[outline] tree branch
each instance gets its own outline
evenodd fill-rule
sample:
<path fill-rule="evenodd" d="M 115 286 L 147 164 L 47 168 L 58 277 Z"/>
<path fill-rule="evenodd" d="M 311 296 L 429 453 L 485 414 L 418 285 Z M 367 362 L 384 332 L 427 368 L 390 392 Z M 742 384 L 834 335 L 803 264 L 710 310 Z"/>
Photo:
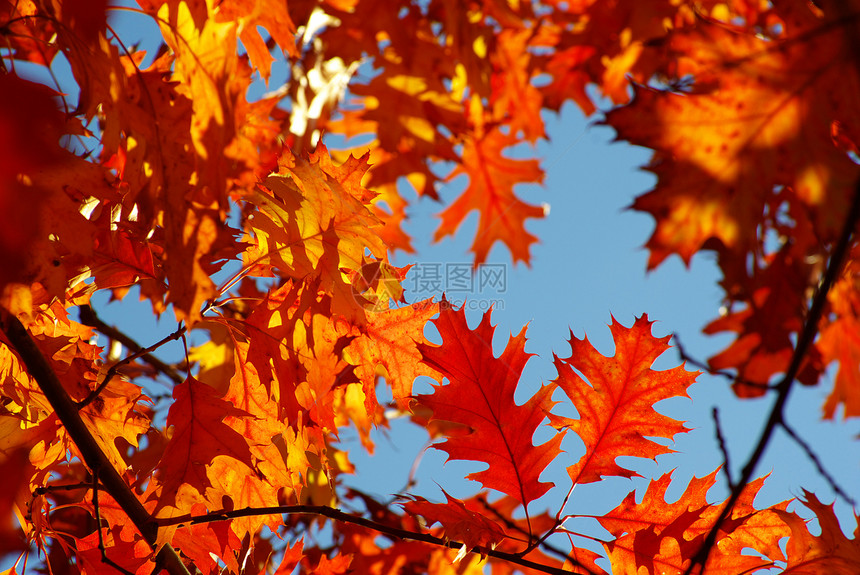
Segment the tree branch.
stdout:
<path fill-rule="evenodd" d="M 84 408 L 96 398 L 105 388 L 116 375 L 119 368 L 138 358 L 146 355 L 170 341 L 176 340 L 182 337 L 186 331 L 186 327 L 182 326 L 174 332 L 165 337 L 154 344 L 144 349 L 140 349 L 136 352 L 111 366 L 105 375 L 101 383 L 84 399 L 76 404 L 78 409 Z"/>
<path fill-rule="evenodd" d="M 79 307 L 79 320 L 82 324 L 93 328 L 104 335 L 119 342 L 127 348 L 133 355 L 145 349 L 132 338 L 118 329 L 105 323 L 96 313 L 90 305 L 83 305 Z M 159 359 L 150 353 L 144 353 L 138 357 L 147 363 L 170 379 L 177 385 L 183 383 L 185 379 L 175 368 Z"/>
<path fill-rule="evenodd" d="M 723 457 L 724 463 L 723 469 L 726 477 L 730 492 L 736 488 L 731 476 L 729 455 L 726 442 L 721 430 L 719 415 L 719 411 L 717 407 L 713 407 L 712 414 L 715 426 L 715 431 L 718 445 Z"/>
<path fill-rule="evenodd" d="M 158 526 L 113 466 L 79 415 L 77 406 L 68 395 L 59 379 L 20 321 L 5 309 L 0 314 L 0 327 L 20 359 L 45 395 L 67 432 L 74 442 L 91 473 L 98 476 L 105 489 L 122 508 L 150 546 L 155 548 Z M 165 544 L 158 553 L 157 559 L 162 561 L 171 575 L 191 575 L 170 543 Z"/>
<path fill-rule="evenodd" d="M 830 261 L 816 292 L 804 325 L 801 331 L 788 368 L 776 387 L 778 394 L 755 449 L 744 467 L 721 512 L 685 573 L 691 575 L 697 565 L 704 567 L 714 546 L 720 527 L 729 516 L 747 484 L 752 477 L 777 427 L 783 423 L 784 409 L 795 379 L 804 359 L 818 332 L 818 327 L 827 300 L 827 296 L 842 269 L 844 261 L 849 249 L 860 214 L 860 180 L 855 185 L 854 195 L 840 236 L 831 256 Z"/>
<path fill-rule="evenodd" d="M 817 455 L 812 449 L 810 445 L 791 428 L 786 421 L 782 420 L 780 425 L 786 432 L 801 448 L 806 454 L 821 475 L 830 486 L 836 494 L 853 507 L 857 506 L 856 501 L 843 490 L 833 476 L 827 471 Z"/>
<path fill-rule="evenodd" d="M 199 524 L 252 516 L 295 514 L 305 514 L 323 516 L 338 521 L 362 526 L 398 539 L 413 540 L 454 549 L 462 548 L 464 544 L 460 542 L 450 541 L 425 533 L 415 532 L 380 523 L 363 517 L 352 515 L 330 507 L 315 505 L 287 505 L 267 507 L 250 507 L 234 510 L 216 511 L 201 515 L 188 514 L 169 518 L 159 518 L 153 519 L 160 527 L 184 524 Z M 528 560 L 517 554 L 483 548 L 474 548 L 471 553 L 489 556 L 538 571 L 554 575 L 568 575 L 573 572 Z"/>

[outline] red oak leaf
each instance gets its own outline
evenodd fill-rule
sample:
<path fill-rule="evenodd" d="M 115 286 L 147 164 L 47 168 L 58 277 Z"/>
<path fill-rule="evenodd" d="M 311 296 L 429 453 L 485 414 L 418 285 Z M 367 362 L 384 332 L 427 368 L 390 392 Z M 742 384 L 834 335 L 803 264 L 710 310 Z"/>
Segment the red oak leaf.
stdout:
<path fill-rule="evenodd" d="M 409 496 L 413 499 L 401 505 L 411 515 L 420 515 L 426 519 L 428 527 L 438 522 L 443 528 L 446 539 L 464 543 L 463 553 L 478 547 L 493 548 L 506 537 L 504 530 L 499 524 L 480 514 L 467 508 L 463 502 L 451 496 L 443 490 L 447 503 L 433 503 L 419 496 Z"/>
<path fill-rule="evenodd" d="M 551 400 L 554 385 L 542 386 L 523 406 L 514 403 L 514 396 L 522 370 L 531 355 L 525 352 L 525 329 L 516 336 L 511 336 L 505 350 L 499 358 L 494 357 L 492 347 L 494 328 L 490 323 L 490 310 L 486 313 L 480 325 L 474 331 L 468 327 L 463 309 L 456 311 L 442 298 L 440 317 L 432 321 L 442 335 L 442 346 L 419 344 L 419 349 L 425 362 L 449 380 L 449 385 L 435 385 L 433 394 L 417 396 L 417 401 L 433 410 L 433 419 L 455 422 L 470 431 L 464 434 L 449 434 L 446 442 L 433 446 L 448 453 L 450 459 L 480 461 L 488 464 L 488 469 L 466 476 L 513 497 L 525 506 L 548 491 L 553 484 L 539 481 L 540 474 L 560 451 L 561 434 L 536 447 L 531 438 L 553 404 Z"/>
<path fill-rule="evenodd" d="M 441 222 L 433 237 L 436 241 L 455 232 L 459 226 L 471 211 L 478 210 L 480 214 L 477 232 L 471 248 L 475 255 L 475 264 L 483 263 L 494 243 L 501 241 L 507 245 L 514 261 L 530 262 L 529 246 L 538 239 L 524 229 L 525 219 L 545 217 L 545 208 L 524 203 L 514 193 L 514 187 L 518 184 L 540 184 L 544 177 L 537 160 L 512 159 L 503 155 L 504 149 L 519 142 L 515 136 L 503 134 L 499 129 L 492 129 L 482 137 L 469 138 L 464 142 L 462 162 L 449 176 L 449 180 L 461 174 L 468 174 L 470 182 L 467 188 L 460 197 L 440 214 Z"/>
<path fill-rule="evenodd" d="M 559 375 L 556 381 L 573 403 L 580 415 L 578 420 L 552 415 L 552 423 L 557 429 L 569 428 L 574 430 L 586 445 L 586 452 L 578 462 L 567 469 L 575 484 L 599 481 L 601 477 L 615 475 L 625 477 L 638 476 L 635 472 L 622 467 L 614 461 L 620 456 L 631 456 L 653 458 L 660 454 L 673 452 L 670 448 L 650 440 L 645 436 L 672 438 L 675 434 L 687 431 L 680 422 L 658 413 L 652 406 L 659 401 L 672 397 L 686 397 L 686 390 L 694 381 L 697 373 L 685 371 L 683 365 L 663 372 L 649 369 L 654 361 L 670 347 L 666 344 L 671 337 L 656 338 L 651 333 L 651 323 L 645 314 L 628 329 L 614 320 L 610 326 L 616 346 L 615 356 L 606 357 L 599 353 L 586 338 L 580 340 L 571 334 L 572 356 L 566 359 L 554 358 Z"/>
<path fill-rule="evenodd" d="M 151 483 L 147 493 L 150 499 L 156 497 L 155 492 L 159 490 L 157 509 L 170 507 L 183 512 L 189 512 L 195 503 L 204 502 L 211 483 L 206 471 L 216 457 L 227 456 L 250 468 L 253 464 L 248 442 L 243 436 L 222 421 L 227 416 L 248 417 L 247 413 L 221 398 L 213 388 L 189 376 L 185 382 L 175 387 L 173 393 L 174 402 L 171 406 L 167 418 L 167 425 L 173 427 L 172 434 L 163 454 L 160 466 L 160 481 Z M 220 493 L 215 499 L 217 505 L 221 504 Z"/>
<path fill-rule="evenodd" d="M 672 503 L 666 503 L 666 492 L 671 482 L 671 472 L 651 482 L 640 503 L 636 503 L 636 492 L 631 492 L 617 508 L 597 518 L 603 526 L 617 538 L 606 545 L 613 568 L 613 573 L 638 574 L 643 566 L 649 574 L 660 573 L 679 575 L 689 566 L 690 560 L 698 551 L 720 513 L 720 506 L 708 503 L 705 495 L 714 484 L 718 470 L 702 478 L 693 478 L 680 498 Z M 773 560 L 784 560 L 779 544 L 782 538 L 789 535 L 788 529 L 778 514 L 785 509 L 787 501 L 759 512 L 751 504 L 765 481 L 762 477 L 750 483 L 734 508 L 731 517 L 722 524 L 705 570 L 706 573 L 750 573 L 760 568 L 771 566 L 773 561 L 742 553 L 744 548 L 753 549 Z"/>
<path fill-rule="evenodd" d="M 812 493 L 804 490 L 804 504 L 816 514 L 822 534 L 816 537 L 810 533 L 804 520 L 795 514 L 784 511 L 776 511 L 789 526 L 792 533 L 787 545 L 787 568 L 785 572 L 794 575 L 812 575 L 822 573 L 833 575 L 852 575 L 860 572 L 860 518 L 855 517 L 858 523 L 853 539 L 848 539 L 843 532 L 833 509 L 833 504 L 825 505 Z"/>

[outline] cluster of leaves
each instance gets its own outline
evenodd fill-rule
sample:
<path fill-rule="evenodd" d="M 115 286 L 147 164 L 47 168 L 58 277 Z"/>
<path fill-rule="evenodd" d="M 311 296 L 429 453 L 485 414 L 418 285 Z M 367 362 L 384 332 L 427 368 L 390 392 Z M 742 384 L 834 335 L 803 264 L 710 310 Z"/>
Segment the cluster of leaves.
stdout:
<path fill-rule="evenodd" d="M 685 426 L 652 408 L 660 400 L 684 395 L 697 376 L 683 367 L 654 372 L 651 364 L 669 348 L 644 315 L 630 327 L 611 324 L 616 351 L 611 358 L 571 335 L 571 357 L 553 359 L 559 375 L 519 406 L 513 398 L 528 357 L 523 331 L 495 358 L 489 312 L 475 329 L 445 301 L 405 303 L 400 283 L 407 272 L 388 263 L 390 251 L 413 249 L 402 226 L 409 203 L 402 186 L 437 200 L 437 184 L 465 174 L 469 185 L 441 214 L 436 239 L 452 234 L 472 210 L 480 214 L 472 249 L 477 264 L 501 241 L 516 262 L 528 262 L 533 237 L 523 224 L 545 212 L 517 198 L 514 187 L 542 181 L 538 160 L 509 158 L 510 147 L 546 138 L 541 113 L 572 101 L 588 116 L 607 98 L 616 105 L 605 117 L 622 139 L 653 149 L 657 185 L 632 206 L 654 216 L 650 268 L 671 256 L 715 252 L 729 311 L 706 328 L 737 335 L 729 347 L 709 361 L 713 370 L 734 370 L 738 395 L 787 394 L 793 379 L 815 385 L 826 366 L 839 361 L 835 387 L 824 406 L 824 417 L 860 415 L 858 246 L 844 242 L 855 224 L 860 84 L 860 3 L 834 0 L 585 0 L 564 2 L 345 0 L 141 0 L 132 11 L 158 25 L 163 44 L 150 55 L 125 42 L 105 20 L 106 3 L 86 0 L 0 0 L 0 208 L 6 219 L 0 231 L 1 503 L 53 573 L 125 572 L 338 573 L 483 572 L 486 556 L 494 573 L 539 572 L 626 573 L 751 572 L 776 566 L 793 573 L 860 571 L 860 546 L 839 530 L 832 508 L 807 492 L 804 503 L 819 519 L 822 534 L 814 537 L 786 502 L 760 511 L 752 505 L 763 480 L 739 481 L 728 506 L 707 502 L 717 472 L 691 482 L 678 502 L 666 503 L 669 474 L 652 481 L 639 504 L 632 493 L 597 521 L 608 532 L 603 557 L 579 544 L 584 535 L 566 529 L 564 510 L 537 512 L 531 504 L 555 486 L 539 479 L 568 433 L 580 436 L 586 453 L 567 470 L 574 485 L 634 475 L 617 457 L 656 458 Z M 449 457 L 490 466 L 468 476 L 484 488 L 474 498 L 434 503 L 413 495 L 394 507 L 342 486 L 352 467 L 337 441 L 340 430 L 352 425 L 371 451 L 370 429 L 387 424 L 376 387 L 389 386 L 397 408 L 425 428 Z M 88 305 L 98 289 L 122 299 L 133 286 L 158 315 L 171 309 L 181 326 L 162 341 L 206 333 L 181 366 L 164 365 L 143 348 L 102 322 Z M 44 83 L 23 79 L 24 70 L 51 71 L 65 60 L 79 94 L 73 104 Z M 360 150 L 331 152 L 319 142 L 322 132 L 367 137 Z M 286 85 L 251 99 L 253 81 L 269 82 L 275 62 L 287 62 Z M 140 385 L 146 378 L 173 380 L 173 397 L 153 402 Z M 132 350 L 122 360 L 93 343 L 96 330 Z M 301 537 L 325 518 L 332 520 L 327 543 Z M 15 529 L 2 525 L 2 552 L 22 547 Z M 418 375 L 439 381 L 431 394 L 412 396 Z M 552 399 L 557 389 L 579 418 L 564 417 Z M 432 320 L 441 335 L 440 346 L 426 341 L 423 328 Z M 213 278 L 230 261 L 238 271 L 221 284 Z M 562 550 L 546 538 L 565 533 L 571 544 Z M 532 439 L 539 427 L 552 436 L 537 446 Z M 825 268 L 832 273 L 826 289 L 817 290 Z"/>

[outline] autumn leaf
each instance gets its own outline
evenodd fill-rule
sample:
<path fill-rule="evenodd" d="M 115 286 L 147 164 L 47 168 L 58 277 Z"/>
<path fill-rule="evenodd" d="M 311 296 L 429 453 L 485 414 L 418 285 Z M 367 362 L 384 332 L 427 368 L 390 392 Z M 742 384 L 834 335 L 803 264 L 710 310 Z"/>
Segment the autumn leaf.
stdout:
<path fill-rule="evenodd" d="M 195 565 L 204 573 L 215 574 L 221 571 L 221 563 L 233 572 L 239 571 L 238 561 L 233 550 L 239 546 L 240 542 L 239 538 L 231 528 L 231 524 L 226 522 L 204 524 L 192 525 L 178 529 L 173 540 L 175 545 L 187 556 L 193 560 Z M 193 510 L 197 514 L 205 514 L 205 507 L 199 505 Z"/>
<path fill-rule="evenodd" d="M 860 296 L 856 282 L 856 264 L 853 257 L 846 265 L 842 276 L 832 288 L 828 298 L 829 304 L 836 315 L 835 320 L 821 327 L 821 334 L 813 351 L 821 351 L 825 365 L 838 360 L 839 367 L 834 379 L 833 389 L 824 404 L 822 412 L 824 418 L 834 419 L 840 405 L 844 405 L 843 418 L 860 416 L 860 383 L 856 366 L 860 364 L 860 340 L 857 335 L 860 331 L 860 322 L 853 312 Z"/>
<path fill-rule="evenodd" d="M 670 439 L 676 434 L 688 431 L 680 422 L 658 413 L 652 406 L 659 401 L 673 397 L 687 397 L 686 390 L 694 381 L 697 373 L 685 371 L 683 365 L 663 372 L 650 369 L 654 361 L 669 348 L 667 343 L 671 336 L 656 339 L 651 332 L 652 323 L 644 314 L 628 329 L 614 319 L 610 326 L 616 349 L 614 357 L 606 357 L 599 353 L 586 338 L 580 340 L 571 334 L 572 355 L 566 359 L 555 357 L 554 362 L 559 374 L 555 382 L 564 391 L 579 413 L 579 420 L 551 415 L 552 424 L 558 429 L 573 429 L 585 444 L 585 453 L 576 464 L 567 468 L 574 484 L 591 483 L 607 476 L 635 477 L 639 474 L 616 463 L 616 458 L 622 456 L 653 458 L 660 454 L 671 453 L 672 449 L 645 437 L 662 437 Z"/>
<path fill-rule="evenodd" d="M 420 515 L 426 519 L 428 526 L 438 523 L 442 525 L 445 538 L 451 541 L 463 542 L 463 551 L 457 556 L 459 561 L 466 552 L 476 548 L 494 548 L 506 537 L 504 529 L 500 525 L 484 516 L 466 508 L 463 502 L 443 491 L 447 499 L 446 503 L 433 503 L 419 496 L 410 496 L 410 500 L 402 504 L 404 510 L 413 515 Z"/>
<path fill-rule="evenodd" d="M 114 562 L 135 575 L 143 575 L 150 572 L 153 552 L 149 545 L 140 537 L 117 525 L 103 534 L 106 556 Z M 88 536 L 77 541 L 79 556 L 82 562 L 81 568 L 83 573 L 88 575 L 101 573 L 103 564 L 99 538 L 98 534 L 94 532 Z"/>
<path fill-rule="evenodd" d="M 493 60 L 497 73 L 493 75 L 492 81 L 493 95 L 490 101 L 494 119 L 498 121 L 508 120 L 510 129 L 515 134 L 521 133 L 525 140 L 533 143 L 545 136 L 541 110 L 543 106 L 543 98 L 540 90 L 532 85 L 532 57 L 528 49 L 528 44 L 534 34 L 528 27 L 517 31 L 505 30 L 499 35 Z"/>
<path fill-rule="evenodd" d="M 396 402 L 403 409 L 407 408 L 412 395 L 412 386 L 415 378 L 421 375 L 432 377 L 438 376 L 438 372 L 421 360 L 418 344 L 426 344 L 427 340 L 424 336 L 424 327 L 431 318 L 439 312 L 440 306 L 429 299 L 403 308 L 387 310 L 383 312 L 369 315 L 366 326 L 362 334 L 354 339 L 344 351 L 346 359 L 356 366 L 355 373 L 362 381 L 365 391 L 370 398 L 375 397 L 376 371 L 378 366 L 384 368 L 386 382 L 391 388 Z"/>
<path fill-rule="evenodd" d="M 602 1 L 588 0 L 568 4 L 560 9 L 553 26 L 548 26 L 543 35 L 535 40 L 538 45 L 549 44 L 553 49 L 543 57 L 547 60 L 546 71 L 552 75 L 553 81 L 544 91 L 549 102 L 548 107 L 558 110 L 561 102 L 573 99 L 588 116 L 594 111 L 597 99 L 587 93 L 584 86 L 591 84 L 616 105 L 629 102 L 630 79 L 644 83 L 660 62 L 644 50 L 646 45 L 655 43 L 664 37 L 669 29 L 693 17 L 693 8 L 684 4 L 667 3 L 660 0 L 618 0 Z"/>
<path fill-rule="evenodd" d="M 456 311 L 443 299 L 439 317 L 432 321 L 442 335 L 442 345 L 418 344 L 424 362 L 448 379 L 448 385 L 434 385 L 432 394 L 416 396 L 417 401 L 433 410 L 433 418 L 455 423 L 467 429 L 468 433 L 451 435 L 442 443 L 433 446 L 448 453 L 449 459 L 478 461 L 488 464 L 488 469 L 470 474 L 466 477 L 511 496 L 525 506 L 547 492 L 553 484 L 539 481 L 539 475 L 560 451 L 561 433 L 536 447 L 531 439 L 552 405 L 553 385 L 542 386 L 524 405 L 516 405 L 514 396 L 522 370 L 531 355 L 525 352 L 525 329 L 516 336 L 511 336 L 500 358 L 494 357 L 492 347 L 494 328 L 490 323 L 491 311 L 485 314 L 479 326 L 473 330 L 468 327 L 463 309 Z"/>
<path fill-rule="evenodd" d="M 110 459 L 117 466 L 124 465 L 123 455 L 120 450 L 127 446 L 137 447 L 139 437 L 149 429 L 150 419 L 146 414 L 145 402 L 149 400 L 141 391 L 139 385 L 114 377 L 109 384 L 81 413 L 82 418 L 90 425 L 94 436 Z M 125 444 L 117 445 L 118 440 L 122 440 Z"/>
<path fill-rule="evenodd" d="M 804 497 L 801 502 L 816 514 L 822 535 L 814 536 L 809 532 L 806 521 L 794 514 L 783 510 L 775 512 L 786 522 L 792 533 L 786 548 L 787 560 L 786 573 L 809 575 L 826 572 L 836 575 L 849 575 L 855 573 L 860 566 L 860 520 L 855 516 L 859 525 L 855 530 L 853 539 L 849 539 L 845 536 L 834 512 L 833 505 L 825 505 L 811 492 L 804 490 Z"/>
<path fill-rule="evenodd" d="M 709 21 L 698 22 L 696 27 L 669 35 L 668 49 L 678 67 L 671 72 L 678 78 L 691 75 L 696 81 L 687 94 L 637 86 L 632 104 L 609 112 L 607 122 L 617 130 L 619 138 L 656 150 L 649 168 L 659 178 L 656 188 L 636 200 L 632 208 L 652 214 L 658 223 L 649 243 L 649 269 L 658 266 L 669 254 L 678 253 L 686 263 L 711 238 L 729 250 L 752 252 L 757 244 L 756 225 L 765 209 L 776 212 L 783 199 L 773 193 L 774 187 L 788 186 L 790 201 L 807 205 L 820 237 L 833 238 L 837 233 L 860 169 L 832 142 L 831 125 L 837 119 L 857 127 L 860 123 L 850 103 L 860 87 L 856 66 L 843 62 L 849 53 L 842 34 L 810 34 L 825 23 L 799 1 L 785 4 L 785 33 L 775 40 L 767 40 Z"/>
<path fill-rule="evenodd" d="M 493 244 L 500 241 L 506 244 L 511 251 L 513 261 L 530 262 L 529 246 L 538 239 L 524 229 L 525 219 L 546 217 L 546 208 L 526 204 L 515 196 L 514 187 L 519 184 L 540 184 L 544 176 L 536 160 L 512 159 L 504 155 L 505 149 L 518 141 L 513 135 L 505 135 L 495 127 L 482 136 L 476 136 L 467 140 L 463 146 L 462 164 L 448 175 L 449 181 L 462 174 L 468 175 L 469 183 L 465 191 L 439 215 L 441 222 L 434 235 L 436 241 L 448 235 L 452 235 L 471 211 L 478 210 L 480 215 L 476 235 L 471 248 L 475 255 L 475 264 L 484 263 Z"/>
<path fill-rule="evenodd" d="M 679 575 L 687 569 L 690 560 L 698 551 L 719 514 L 719 507 L 708 503 L 705 495 L 714 484 L 719 469 L 702 478 L 693 478 L 680 498 L 672 504 L 665 501 L 666 491 L 671 481 L 671 472 L 651 481 L 640 503 L 636 503 L 636 492 L 631 492 L 619 506 L 598 518 L 602 526 L 616 538 L 606 545 L 613 568 L 613 573 L 638 574 L 643 566 L 649 574 L 663 573 Z M 742 498 L 730 517 L 720 528 L 716 544 L 705 568 L 706 573 L 734 573 L 749 572 L 772 565 L 772 560 L 784 559 L 779 546 L 779 541 L 789 533 L 781 517 L 788 502 L 760 512 L 751 505 L 764 480 L 757 480 L 745 489 Z M 745 548 L 751 548 L 771 559 L 771 561 L 742 553 Z"/>
<path fill-rule="evenodd" d="M 159 468 L 161 472 L 159 481 L 150 483 L 145 498 L 157 500 L 157 510 L 174 509 L 180 513 L 189 512 L 194 504 L 214 500 L 217 507 L 221 504 L 221 496 L 214 497 L 208 490 L 213 486 L 207 470 L 217 457 L 226 457 L 250 469 L 253 465 L 248 441 L 240 434 L 222 422 L 224 418 L 230 416 L 242 418 L 250 415 L 218 396 L 214 389 L 191 376 L 184 383 L 176 386 L 173 393 L 174 401 L 167 415 L 167 425 L 172 427 L 172 435 L 165 449 Z"/>
<path fill-rule="evenodd" d="M 257 27 L 263 27 L 283 51 L 293 57 L 298 55 L 295 39 L 295 25 L 290 17 L 286 3 L 270 0 L 250 2 L 239 0 L 229 0 L 220 4 L 216 19 L 220 21 L 231 21 L 239 23 L 239 37 L 247 52 L 253 66 L 257 69 L 264 80 L 268 82 L 271 72 L 271 65 L 275 61 Z"/>
<path fill-rule="evenodd" d="M 358 272 L 365 263 L 365 248 L 378 258 L 385 257 L 385 247 L 374 231 L 381 223 L 370 212 L 367 205 L 373 196 L 358 184 L 367 168 L 366 158 L 337 167 L 333 166 L 325 149 L 321 148 L 307 161 L 288 156 L 282 160 L 281 173 L 269 176 L 265 182 L 267 192 L 257 191 L 248 199 L 258 210 L 249 216 L 257 243 L 244 254 L 247 265 L 271 266 L 289 277 L 305 281 L 319 279 L 321 288 L 332 295 L 332 311 L 351 321 L 356 321 L 364 315 L 347 278 L 341 270 Z"/>
<path fill-rule="evenodd" d="M 226 457 L 213 460 L 208 476 L 216 489 L 229 494 L 235 508 L 273 506 L 279 503 L 279 493 L 288 498 L 299 498 L 309 466 L 306 452 L 313 451 L 305 430 L 284 424 L 277 403 L 271 400 L 271 394 L 261 381 L 255 366 L 248 359 L 248 344 L 241 341 L 232 341 L 233 352 L 229 358 L 234 370 L 222 399 L 234 407 L 238 413 L 224 417 L 223 424 L 240 435 L 247 443 L 252 459 L 254 472 Z M 263 524 L 275 529 L 280 522 L 278 515 L 237 518 L 231 524 L 232 532 L 241 539 L 248 533 L 255 533 Z M 255 414 L 249 418 L 243 414 Z"/>
<path fill-rule="evenodd" d="M 709 359 L 709 366 L 716 370 L 735 369 L 738 376 L 733 388 L 739 397 L 758 397 L 764 394 L 773 376 L 786 370 L 793 354 L 793 335 L 801 330 L 804 321 L 798 304 L 809 289 L 808 281 L 814 274 L 814 267 L 795 258 L 792 247 L 786 245 L 778 252 L 762 260 L 762 267 L 751 276 L 736 280 L 746 297 L 746 302 L 733 305 L 733 309 L 704 327 L 705 334 L 734 333 L 737 337 L 730 345 Z M 816 382 L 822 370 L 819 350 L 813 346 L 805 359 L 797 376 L 799 382 L 810 385 Z"/>

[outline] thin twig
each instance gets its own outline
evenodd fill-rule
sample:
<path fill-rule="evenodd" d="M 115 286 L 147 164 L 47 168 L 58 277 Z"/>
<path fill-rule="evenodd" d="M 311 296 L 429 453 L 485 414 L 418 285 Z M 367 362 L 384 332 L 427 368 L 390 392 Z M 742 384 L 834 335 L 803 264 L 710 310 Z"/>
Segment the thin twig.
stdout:
<path fill-rule="evenodd" d="M 687 353 L 680 340 L 677 334 L 673 334 L 673 339 L 681 360 L 690 364 L 697 368 L 702 370 L 710 375 L 723 377 L 737 383 L 765 390 L 771 390 L 776 388 L 776 385 L 766 384 L 758 382 L 754 382 L 740 377 L 735 373 L 729 371 L 713 369 L 709 364 L 693 357 Z"/>
<path fill-rule="evenodd" d="M 168 342 L 179 339 L 184 336 L 186 330 L 186 326 L 180 326 L 177 330 L 154 344 L 144 349 L 141 349 L 121 360 L 111 366 L 100 384 L 83 400 L 76 404 L 78 409 L 82 409 L 91 403 L 106 387 L 116 374 L 121 367 L 157 349 Z"/>
<path fill-rule="evenodd" d="M 48 494 L 49 493 L 60 491 L 71 491 L 83 489 L 89 490 L 94 486 L 89 482 L 81 482 L 73 484 L 53 485 L 41 486 L 34 489 L 32 493 L 34 497 Z"/>
<path fill-rule="evenodd" d="M 93 469 L 92 478 L 92 497 L 97 533 L 98 545 L 101 555 L 102 562 L 116 569 L 125 575 L 135 575 L 135 574 L 119 565 L 107 556 L 104 540 L 102 533 L 98 494 L 99 490 L 98 477 L 98 471 Z"/>
<path fill-rule="evenodd" d="M 284 505 L 286 506 L 250 507 L 234 510 L 215 511 L 201 515 L 188 514 L 169 518 L 157 518 L 153 521 L 161 527 L 185 524 L 191 525 L 221 521 L 244 517 L 272 515 L 301 514 L 323 516 L 338 521 L 362 526 L 398 539 L 413 540 L 453 549 L 463 548 L 463 542 L 450 541 L 425 533 L 411 531 L 380 523 L 363 517 L 352 515 L 330 507 L 315 505 Z M 528 560 L 516 554 L 486 548 L 478 547 L 470 551 L 476 554 L 492 557 L 545 573 L 556 575 L 568 575 L 572 572 Z"/>
<path fill-rule="evenodd" d="M 712 415 L 715 425 L 716 438 L 723 457 L 724 463 L 723 469 L 727 480 L 728 486 L 730 491 L 733 491 L 735 487 L 731 476 L 729 455 L 726 442 L 721 429 L 719 417 L 719 411 L 717 407 L 713 407 L 712 411 Z"/>
<path fill-rule="evenodd" d="M 812 450 L 811 446 L 790 427 L 784 419 L 779 424 L 786 432 L 801 448 L 812 462 L 820 474 L 830 486 L 836 494 L 853 507 L 857 506 L 856 501 L 843 490 L 836 481 L 834 477 L 826 470 L 816 453 Z"/>
<path fill-rule="evenodd" d="M 541 538 L 536 541 L 542 549 L 585 570 L 588 574 L 595 575 L 590 569 L 571 556 L 570 554 L 546 541 L 546 538 L 551 534 L 556 531 L 563 521 L 559 521 L 557 516 L 556 524 Z M 522 534 L 531 542 L 535 541 L 535 537 L 500 513 L 483 497 L 478 497 L 478 501 L 482 503 L 486 509 L 490 511 L 511 530 L 515 530 Z M 522 553 L 526 553 L 532 550 L 533 546 L 530 546 Z"/>
<path fill-rule="evenodd" d="M 129 336 L 118 329 L 103 322 L 90 305 L 83 305 L 79 307 L 79 322 L 93 328 L 104 335 L 123 344 L 131 353 L 139 352 L 144 349 L 141 345 Z M 177 385 L 183 383 L 185 379 L 175 368 L 159 359 L 150 353 L 145 353 L 139 357 L 143 361 L 147 363 L 170 379 Z"/>
<path fill-rule="evenodd" d="M 720 527 L 728 517 L 754 473 L 765 452 L 777 426 L 783 423 L 784 408 L 798 372 L 818 332 L 818 326 L 827 300 L 827 296 L 843 266 L 843 262 L 848 252 L 857 222 L 860 217 L 860 181 L 857 181 L 850 208 L 838 241 L 833 251 L 827 268 L 814 296 L 806 321 L 800 334 L 788 368 L 776 387 L 778 394 L 755 449 L 742 470 L 741 475 L 699 550 L 694 557 L 684 575 L 691 575 L 696 566 L 704 567 L 715 544 Z"/>

